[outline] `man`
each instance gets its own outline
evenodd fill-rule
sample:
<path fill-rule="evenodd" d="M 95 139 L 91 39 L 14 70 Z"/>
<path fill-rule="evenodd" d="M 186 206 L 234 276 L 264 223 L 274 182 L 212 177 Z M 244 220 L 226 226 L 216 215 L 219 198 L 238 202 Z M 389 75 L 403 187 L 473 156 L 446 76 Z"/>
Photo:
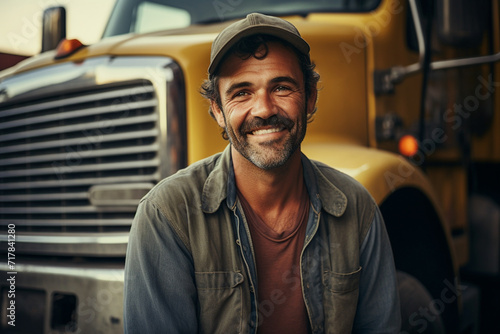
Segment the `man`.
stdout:
<path fill-rule="evenodd" d="M 230 25 L 213 41 L 209 77 L 201 89 L 210 102 L 210 112 L 230 140 L 230 144 L 224 152 L 196 163 L 159 183 L 141 202 L 131 231 L 125 270 L 125 328 L 130 333 L 275 333 L 394 333 L 399 331 L 399 308 L 393 259 L 387 235 L 376 204 L 364 188 L 351 178 L 320 163 L 310 161 L 301 153 L 300 146 L 305 134 L 308 121 L 315 111 L 318 77 L 309 58 L 309 47 L 294 26 L 283 19 L 250 13 L 247 18 Z"/>

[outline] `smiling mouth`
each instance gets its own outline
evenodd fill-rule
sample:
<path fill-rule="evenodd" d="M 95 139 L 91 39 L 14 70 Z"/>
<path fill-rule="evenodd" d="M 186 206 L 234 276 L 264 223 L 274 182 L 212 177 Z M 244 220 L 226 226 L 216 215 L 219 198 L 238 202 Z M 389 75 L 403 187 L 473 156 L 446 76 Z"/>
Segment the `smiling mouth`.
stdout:
<path fill-rule="evenodd" d="M 273 133 L 279 132 L 283 130 L 285 128 L 283 127 L 274 127 L 272 128 L 262 129 L 256 130 L 251 132 L 252 135 L 261 135 Z"/>

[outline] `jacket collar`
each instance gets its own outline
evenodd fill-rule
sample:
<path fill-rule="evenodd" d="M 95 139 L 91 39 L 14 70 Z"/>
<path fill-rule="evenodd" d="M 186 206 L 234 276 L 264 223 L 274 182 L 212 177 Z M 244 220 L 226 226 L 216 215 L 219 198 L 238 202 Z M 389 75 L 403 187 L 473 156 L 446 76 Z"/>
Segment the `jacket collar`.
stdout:
<path fill-rule="evenodd" d="M 310 161 L 303 153 L 302 157 L 302 161 L 304 172 L 304 177 L 309 194 L 311 202 L 315 211 L 319 213 L 321 209 L 334 216 L 339 217 L 343 215 L 347 206 L 347 197 L 339 188 L 332 183 L 331 179 L 327 178 L 318 166 L 319 163 Z"/>
<path fill-rule="evenodd" d="M 236 205 L 236 185 L 231 155 L 231 145 L 228 145 L 220 155 L 213 170 L 209 175 L 205 182 L 202 195 L 202 210 L 207 213 L 215 213 L 218 209 L 225 198 L 227 206 L 231 209 Z M 310 161 L 306 156 L 302 154 L 302 162 L 304 170 L 304 178 L 311 202 L 315 211 L 319 213 L 322 209 L 334 216 L 338 217 L 342 216 L 346 209 L 347 203 L 347 199 L 344 193 L 333 184 L 321 171 L 316 164 Z"/>
<path fill-rule="evenodd" d="M 202 204 L 202 210 L 207 213 L 215 213 L 224 199 L 228 199 L 228 205 L 232 207 L 236 201 L 236 188 L 231 156 L 231 145 L 228 145 L 220 155 L 214 168 L 206 180 L 203 188 L 202 199 L 201 206 Z M 233 191 L 227 188 L 234 188 L 234 195 Z M 228 197 L 228 193 L 232 194 L 229 198 Z M 231 187 L 227 185 L 231 183 Z"/>

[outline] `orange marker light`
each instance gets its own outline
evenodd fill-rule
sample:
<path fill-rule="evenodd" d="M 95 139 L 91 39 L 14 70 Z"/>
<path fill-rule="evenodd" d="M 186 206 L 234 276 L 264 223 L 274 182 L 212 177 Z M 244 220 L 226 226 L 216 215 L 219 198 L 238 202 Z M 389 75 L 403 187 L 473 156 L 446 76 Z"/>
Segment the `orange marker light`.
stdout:
<path fill-rule="evenodd" d="M 417 139 L 414 136 L 410 135 L 404 135 L 399 141 L 399 150 L 401 154 L 407 157 L 411 157 L 415 155 L 418 152 L 419 146 Z"/>
<path fill-rule="evenodd" d="M 55 57 L 57 59 L 63 58 L 68 56 L 85 46 L 78 40 L 76 39 L 67 40 L 69 39 L 63 39 L 58 45 L 56 50 L 57 50 Z"/>

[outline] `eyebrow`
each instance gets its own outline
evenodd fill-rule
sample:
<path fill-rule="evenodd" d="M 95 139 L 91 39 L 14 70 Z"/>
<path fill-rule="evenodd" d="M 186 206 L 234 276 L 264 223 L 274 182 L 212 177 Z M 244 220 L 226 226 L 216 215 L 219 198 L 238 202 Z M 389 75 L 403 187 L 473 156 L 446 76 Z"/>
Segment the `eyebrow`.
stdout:
<path fill-rule="evenodd" d="M 292 77 L 286 76 L 281 76 L 279 77 L 274 78 L 269 82 L 273 83 L 286 82 L 298 87 L 300 86 L 298 82 L 294 79 Z"/>
<path fill-rule="evenodd" d="M 245 81 L 246 82 L 241 82 L 232 84 L 226 91 L 226 96 L 231 95 L 235 90 L 246 87 L 251 87 L 253 84 L 249 82 Z"/>
<path fill-rule="evenodd" d="M 250 82 L 246 81 L 242 82 L 240 82 L 232 84 L 225 92 L 226 96 L 232 94 L 235 90 L 246 87 L 250 87 L 254 85 Z M 274 78 L 270 80 L 270 83 L 275 83 L 286 82 L 298 87 L 299 85 L 297 81 L 291 77 L 287 76 L 280 76 Z"/>

